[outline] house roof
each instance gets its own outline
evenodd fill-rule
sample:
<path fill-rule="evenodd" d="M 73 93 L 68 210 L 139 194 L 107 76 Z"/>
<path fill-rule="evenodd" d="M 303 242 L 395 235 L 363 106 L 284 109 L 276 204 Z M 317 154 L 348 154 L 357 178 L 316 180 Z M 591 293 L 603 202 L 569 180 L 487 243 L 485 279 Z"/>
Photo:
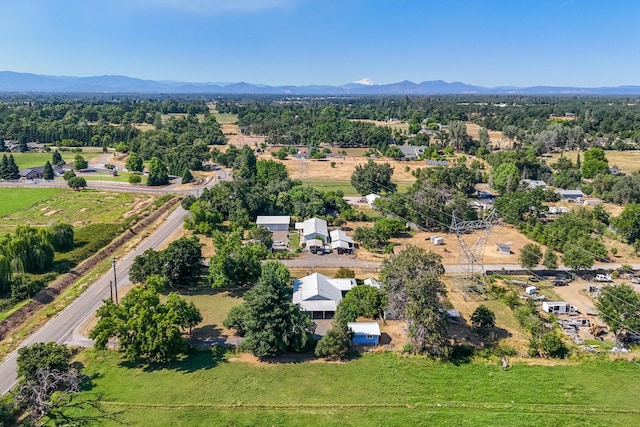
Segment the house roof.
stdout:
<path fill-rule="evenodd" d="M 370 286 L 380 289 L 381 287 L 381 285 L 379 281 L 374 278 L 368 278 L 364 280 L 364 284 Z"/>
<path fill-rule="evenodd" d="M 290 225 L 290 216 L 257 216 L 256 223 L 258 225 L 275 225 L 273 224 L 282 225 Z"/>
<path fill-rule="evenodd" d="M 421 154 L 423 154 L 426 148 L 426 146 L 408 146 L 405 145 L 401 146 L 397 146 L 405 157 L 410 157 L 414 156 L 417 157 Z"/>
<path fill-rule="evenodd" d="M 322 240 L 316 239 L 312 239 L 305 242 L 307 247 L 315 246 L 322 247 L 324 246 L 324 242 Z"/>
<path fill-rule="evenodd" d="M 583 197 L 583 192 L 580 190 L 571 190 L 560 189 L 556 190 L 556 194 L 557 193 L 564 197 L 569 196 Z"/>
<path fill-rule="evenodd" d="M 327 223 L 325 220 L 317 218 L 312 218 L 303 222 L 295 223 L 295 229 L 302 229 L 305 236 L 313 234 L 318 234 L 322 236 L 328 237 L 329 235 L 327 227 Z"/>
<path fill-rule="evenodd" d="M 520 183 L 526 184 L 529 188 L 533 189 L 537 187 L 539 187 L 546 188 L 547 184 L 543 181 L 540 180 L 524 179 L 520 181 L 522 182 Z"/>
<path fill-rule="evenodd" d="M 343 230 L 334 230 L 330 232 L 330 235 L 332 242 L 339 241 L 341 241 L 353 244 L 354 242 L 353 238 L 349 237 Z"/>
<path fill-rule="evenodd" d="M 315 273 L 308 276 L 303 277 L 294 281 L 293 299 L 293 303 L 299 305 L 303 311 L 334 311 L 342 298 L 342 294 L 340 289 L 330 282 L 330 278 L 319 273 Z"/>
<path fill-rule="evenodd" d="M 348 322 L 347 324 L 348 328 L 352 330 L 354 334 L 359 335 L 365 335 L 380 336 L 381 334 L 380 328 L 378 322 Z"/>
<path fill-rule="evenodd" d="M 352 278 L 327 278 L 329 282 L 342 291 L 348 291 L 355 287 L 357 283 L 356 284 L 356 279 Z"/>

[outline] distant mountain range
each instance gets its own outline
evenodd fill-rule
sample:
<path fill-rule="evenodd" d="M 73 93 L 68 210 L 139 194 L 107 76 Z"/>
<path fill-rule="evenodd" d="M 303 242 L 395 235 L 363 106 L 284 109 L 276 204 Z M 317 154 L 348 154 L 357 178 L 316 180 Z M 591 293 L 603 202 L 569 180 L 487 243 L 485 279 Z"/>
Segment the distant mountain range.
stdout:
<path fill-rule="evenodd" d="M 599 87 L 595 88 L 540 86 L 526 87 L 489 87 L 474 86 L 459 82 L 447 82 L 440 80 L 417 83 L 406 81 L 389 84 L 374 84 L 369 78 L 340 86 L 318 85 L 296 86 L 274 86 L 245 83 L 200 83 L 146 80 L 124 76 L 103 76 L 81 77 L 38 75 L 36 74 L 0 71 L 0 92 L 88 93 L 111 93 L 228 94 L 307 95 L 435 95 L 458 94 L 512 94 L 535 95 L 640 95 L 640 86 Z"/>

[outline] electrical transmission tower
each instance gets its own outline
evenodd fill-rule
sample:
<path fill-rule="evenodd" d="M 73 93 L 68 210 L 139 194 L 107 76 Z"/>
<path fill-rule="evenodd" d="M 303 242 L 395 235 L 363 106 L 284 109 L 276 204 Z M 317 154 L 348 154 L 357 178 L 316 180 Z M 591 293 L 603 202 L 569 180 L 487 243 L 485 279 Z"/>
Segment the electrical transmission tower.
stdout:
<path fill-rule="evenodd" d="M 310 181 L 309 161 L 311 150 L 313 146 L 310 143 L 306 148 L 306 153 L 299 151 L 297 155 L 298 161 L 298 179 L 302 181 Z"/>
<path fill-rule="evenodd" d="M 485 274 L 483 260 L 483 256 L 487 241 L 492 228 L 493 228 L 498 220 L 494 209 L 484 218 L 479 220 L 469 221 L 465 221 L 458 219 L 453 213 L 450 231 L 456 235 L 459 246 L 459 253 L 458 270 L 454 276 L 454 284 L 458 289 L 462 291 L 465 299 L 468 293 L 481 294 L 486 293 Z M 470 245 L 463 237 L 472 232 L 479 232 L 474 241 Z"/>

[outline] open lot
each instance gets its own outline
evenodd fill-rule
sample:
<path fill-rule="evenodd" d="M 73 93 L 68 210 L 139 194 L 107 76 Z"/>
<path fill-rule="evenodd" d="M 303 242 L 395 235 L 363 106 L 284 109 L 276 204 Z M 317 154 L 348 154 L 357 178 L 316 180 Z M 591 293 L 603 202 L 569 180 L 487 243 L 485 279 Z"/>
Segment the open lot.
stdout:
<path fill-rule="evenodd" d="M 18 224 L 47 225 L 57 222 L 67 222 L 77 227 L 90 224 L 110 222 L 118 222 L 131 216 L 141 209 L 151 204 L 157 198 L 152 195 L 140 195 L 133 193 L 113 193 L 101 191 L 86 190 L 81 192 L 66 190 L 52 189 L 49 197 L 35 196 L 35 201 L 28 205 L 24 204 L 0 217 L 0 234 L 12 231 Z M 12 197 L 12 193 L 20 195 L 27 191 L 31 191 L 35 194 L 42 194 L 43 189 L 24 189 L 2 188 L 3 197 Z"/>
<path fill-rule="evenodd" d="M 351 119 L 348 121 L 354 122 L 358 122 L 371 123 L 377 126 L 389 127 L 393 130 L 399 129 L 404 132 L 407 132 L 409 127 L 408 122 L 398 121 L 400 120 L 390 121 L 384 121 L 365 119 Z"/>
<path fill-rule="evenodd" d="M 403 357 L 391 353 L 367 354 L 346 363 L 318 363 L 299 358 L 279 363 L 260 363 L 214 351 L 191 354 L 184 360 L 165 366 L 137 367 L 121 360 L 115 352 L 83 351 L 77 359 L 86 366 L 83 372 L 92 380 L 87 395 L 101 395 L 104 409 L 123 412 L 116 419 L 131 425 L 169 426 L 182 425 L 306 425 L 310 426 L 387 425 L 455 425 L 459 426 L 498 425 L 536 426 L 544 424 L 563 425 L 633 425 L 639 414 L 635 398 L 640 392 L 636 365 L 626 362 L 588 362 L 549 366 L 515 364 L 508 372 L 495 365 L 481 362 L 459 365 L 437 362 L 420 357 Z M 104 425 L 117 425 L 116 422 L 105 421 Z"/>
<path fill-rule="evenodd" d="M 488 130 L 489 138 L 492 144 L 497 146 L 501 148 L 510 148 L 510 143 L 508 139 L 504 138 L 501 131 L 496 131 Z M 472 138 L 476 140 L 478 139 L 478 133 L 480 126 L 476 124 L 467 122 L 466 125 L 467 130 L 467 134 Z"/>
<path fill-rule="evenodd" d="M 28 188 L 14 188 L 10 189 L 1 189 L 2 198 L 2 202 L 0 205 L 0 221 L 2 221 L 1 217 L 16 211 L 30 207 L 35 203 L 40 202 L 67 190 L 54 188 L 38 188 L 34 189 Z"/>

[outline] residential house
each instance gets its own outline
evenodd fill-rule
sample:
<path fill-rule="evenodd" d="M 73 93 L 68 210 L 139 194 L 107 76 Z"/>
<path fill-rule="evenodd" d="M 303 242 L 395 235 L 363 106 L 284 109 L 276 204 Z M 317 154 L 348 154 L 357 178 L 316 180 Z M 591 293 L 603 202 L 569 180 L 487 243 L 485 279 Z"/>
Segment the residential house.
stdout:
<path fill-rule="evenodd" d="M 381 334 L 379 324 L 376 322 L 348 322 L 347 324 L 348 328 L 352 331 L 354 335 L 352 340 L 352 344 L 369 345 L 377 345 Z"/>
<path fill-rule="evenodd" d="M 322 219 L 316 218 L 312 218 L 303 222 L 299 222 L 295 224 L 295 230 L 301 230 L 303 239 L 301 240 L 305 243 L 310 240 L 314 239 L 318 239 L 328 243 L 329 235 L 326 221 Z"/>
<path fill-rule="evenodd" d="M 410 146 L 404 145 L 402 146 L 398 146 L 403 155 L 403 160 L 417 160 L 420 155 L 424 154 L 425 150 L 426 150 L 426 146 Z"/>
<path fill-rule="evenodd" d="M 38 167 L 28 168 L 20 170 L 20 178 L 29 179 L 42 179 L 44 171 L 44 166 L 40 166 Z M 55 174 L 61 175 L 63 171 L 61 167 L 57 165 L 53 165 L 52 168 Z"/>
<path fill-rule="evenodd" d="M 337 250 L 341 252 L 345 251 L 350 252 L 354 249 L 354 241 L 351 237 L 347 236 L 343 230 L 334 230 L 330 232 L 331 244 L 331 248 Z"/>
<path fill-rule="evenodd" d="M 258 216 L 256 220 L 256 225 L 260 227 L 266 228 L 272 232 L 277 231 L 288 231 L 290 223 L 290 216 Z"/>
<path fill-rule="evenodd" d="M 329 319 L 333 318 L 338 305 L 342 299 L 344 290 L 352 283 L 355 285 L 355 279 L 346 279 L 354 282 L 348 282 L 341 279 L 333 279 L 318 273 L 316 273 L 294 280 L 293 299 L 293 304 L 298 305 L 302 310 L 310 313 L 313 319 Z"/>
<path fill-rule="evenodd" d="M 582 191 L 578 190 L 570 190 L 558 189 L 555 193 L 559 194 L 562 200 L 574 200 L 581 199 L 584 195 Z"/>
<path fill-rule="evenodd" d="M 534 189 L 539 187 L 545 189 L 547 188 L 547 184 L 543 181 L 539 180 L 526 179 L 522 179 L 520 182 L 521 184 L 529 189 Z"/>

